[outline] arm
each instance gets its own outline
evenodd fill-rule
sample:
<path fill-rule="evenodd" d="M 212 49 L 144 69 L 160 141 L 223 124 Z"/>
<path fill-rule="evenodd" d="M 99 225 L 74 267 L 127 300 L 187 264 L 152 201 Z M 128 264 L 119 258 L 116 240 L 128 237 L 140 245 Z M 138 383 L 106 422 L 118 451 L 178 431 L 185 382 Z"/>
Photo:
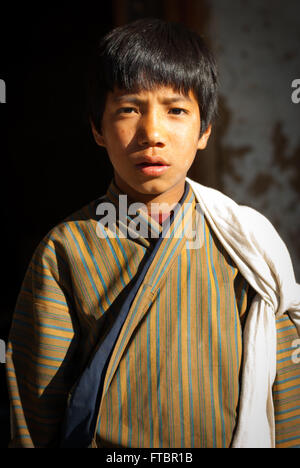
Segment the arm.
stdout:
<path fill-rule="evenodd" d="M 300 447 L 300 357 L 299 338 L 296 327 L 287 314 L 284 314 L 281 318 L 276 321 L 277 335 L 277 369 L 276 378 L 273 387 L 273 393 L 275 417 L 276 441 L 276 448 L 289 448 Z"/>
<path fill-rule="evenodd" d="M 7 358 L 7 377 L 11 406 L 11 414 L 12 434 L 11 447 L 43 447 L 56 446 L 58 441 L 61 421 L 65 412 L 66 400 L 71 384 L 72 378 L 69 365 L 71 361 L 76 347 L 74 314 L 72 310 L 71 286 L 69 278 L 68 265 L 62 248 L 48 236 L 40 244 L 34 254 L 27 271 L 17 302 L 13 318 L 8 345 Z"/>

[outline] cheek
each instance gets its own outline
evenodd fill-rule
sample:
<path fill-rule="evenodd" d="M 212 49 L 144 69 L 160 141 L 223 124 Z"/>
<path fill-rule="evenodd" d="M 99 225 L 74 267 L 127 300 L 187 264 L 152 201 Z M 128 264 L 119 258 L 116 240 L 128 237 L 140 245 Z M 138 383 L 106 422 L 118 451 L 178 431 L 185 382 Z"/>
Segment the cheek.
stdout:
<path fill-rule="evenodd" d="M 174 141 L 178 145 L 179 145 L 184 149 L 188 150 L 197 146 L 199 140 L 200 132 L 200 122 L 196 119 L 186 124 L 182 124 L 177 126 L 173 129 L 173 133 Z"/>
<path fill-rule="evenodd" d="M 135 138 L 135 129 L 130 126 L 129 126 L 124 127 L 126 128 L 122 127 L 117 128 L 112 136 L 113 139 L 115 143 L 115 145 L 117 145 L 125 150 Z"/>
<path fill-rule="evenodd" d="M 190 158 L 189 158 L 184 161 L 184 165 L 185 169 L 189 169 L 189 167 L 190 167 L 192 163 L 192 159 Z"/>
<path fill-rule="evenodd" d="M 199 139 L 195 137 L 195 134 L 188 134 L 182 137 L 176 148 L 176 152 L 178 156 L 178 163 L 184 171 L 188 171 L 192 164 L 195 158 L 197 151 L 197 147 Z"/>
<path fill-rule="evenodd" d="M 115 136 L 121 141 L 125 140 L 128 134 L 128 129 L 126 128 L 120 127 L 122 128 L 117 127 L 115 131 Z"/>
<path fill-rule="evenodd" d="M 186 134 L 180 141 L 179 139 L 176 146 L 178 147 L 177 154 L 179 151 L 179 157 L 181 158 L 182 162 L 185 166 L 189 165 L 191 160 L 194 158 L 197 151 L 197 148 L 199 139 L 194 136 L 196 135 L 192 134 Z"/>
<path fill-rule="evenodd" d="M 194 160 L 194 152 L 192 157 L 187 157 L 182 161 L 181 168 L 184 172 L 188 172 Z"/>
<path fill-rule="evenodd" d="M 103 133 L 106 135 L 107 139 L 118 141 L 122 141 L 126 138 L 126 134 L 131 131 L 130 125 L 127 124 L 129 123 L 124 121 L 119 120 L 119 121 L 111 117 L 106 119 L 107 120 L 103 120 L 103 127 L 102 125 Z"/>
<path fill-rule="evenodd" d="M 127 148 L 127 147 L 131 138 L 129 132 L 124 129 L 116 128 L 113 127 L 110 131 L 108 136 L 106 134 L 107 149 L 109 153 L 111 153 L 112 156 L 121 154 L 119 153 L 123 151 Z"/>

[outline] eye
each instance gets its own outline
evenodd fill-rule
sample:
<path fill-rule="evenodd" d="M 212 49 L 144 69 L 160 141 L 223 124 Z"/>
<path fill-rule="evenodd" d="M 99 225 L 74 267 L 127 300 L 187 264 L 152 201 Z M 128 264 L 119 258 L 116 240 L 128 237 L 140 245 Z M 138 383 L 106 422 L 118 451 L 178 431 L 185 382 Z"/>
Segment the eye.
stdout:
<path fill-rule="evenodd" d="M 136 112 L 136 109 L 132 107 L 123 107 L 122 109 L 121 107 L 118 111 L 119 114 L 130 114 Z"/>
<path fill-rule="evenodd" d="M 173 114 L 174 115 L 180 115 L 185 113 L 186 115 L 187 111 L 185 109 L 179 108 L 173 108 L 171 109 L 170 109 L 169 113 Z"/>

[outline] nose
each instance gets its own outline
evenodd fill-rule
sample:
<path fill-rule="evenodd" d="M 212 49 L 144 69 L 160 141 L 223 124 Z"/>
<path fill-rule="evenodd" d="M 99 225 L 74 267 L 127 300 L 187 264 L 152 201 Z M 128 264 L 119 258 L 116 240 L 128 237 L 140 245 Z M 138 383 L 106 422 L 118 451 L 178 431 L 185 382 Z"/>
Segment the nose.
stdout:
<path fill-rule="evenodd" d="M 154 112 L 149 112 L 144 114 L 140 120 L 138 132 L 138 145 L 145 147 L 164 147 L 166 142 L 165 141 L 165 134 L 162 121 L 158 114 Z"/>

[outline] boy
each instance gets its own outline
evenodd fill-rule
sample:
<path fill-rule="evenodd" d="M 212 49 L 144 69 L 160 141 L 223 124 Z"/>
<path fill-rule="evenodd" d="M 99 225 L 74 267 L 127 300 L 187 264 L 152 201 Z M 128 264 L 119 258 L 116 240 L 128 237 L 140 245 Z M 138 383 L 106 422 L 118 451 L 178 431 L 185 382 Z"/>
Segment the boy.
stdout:
<path fill-rule="evenodd" d="M 89 90 L 90 118 L 95 141 L 106 149 L 114 169 L 114 177 L 105 196 L 91 203 L 54 228 L 39 245 L 29 266 L 15 310 L 7 356 L 7 368 L 12 407 L 13 430 L 11 446 L 36 447 L 293 447 L 300 445 L 300 367 L 294 354 L 300 330 L 300 296 L 286 248 L 266 219 L 250 208 L 241 207 L 217 191 L 202 186 L 185 177 L 197 151 L 206 148 L 216 107 L 217 79 L 214 60 L 200 37 L 182 27 L 156 19 L 138 21 L 114 30 L 103 39 L 90 74 Z M 276 370 L 276 340 L 279 355 Z"/>

